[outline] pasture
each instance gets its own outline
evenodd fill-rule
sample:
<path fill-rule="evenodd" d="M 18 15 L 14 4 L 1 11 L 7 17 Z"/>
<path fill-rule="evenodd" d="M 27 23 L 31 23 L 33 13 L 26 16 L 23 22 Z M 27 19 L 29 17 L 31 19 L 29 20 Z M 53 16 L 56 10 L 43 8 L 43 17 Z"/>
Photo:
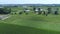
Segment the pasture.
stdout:
<path fill-rule="evenodd" d="M 19 10 L 21 10 L 19 8 L 15 8 L 13 9 L 12 7 L 12 12 L 15 12 L 13 11 L 17 12 L 17 14 L 13 15 L 15 14 L 12 15 L 10 14 L 11 17 L 4 20 L 0 20 L 0 34 L 60 34 L 60 14 L 58 15 L 49 14 L 48 16 L 42 15 L 37 15 L 33 13 L 30 12 L 28 15 L 25 15 L 24 13 L 21 15 L 18 14 Z M 46 7 L 45 6 L 45 8 L 46 8 Z M 17 11 L 18 9 L 18 12 Z"/>

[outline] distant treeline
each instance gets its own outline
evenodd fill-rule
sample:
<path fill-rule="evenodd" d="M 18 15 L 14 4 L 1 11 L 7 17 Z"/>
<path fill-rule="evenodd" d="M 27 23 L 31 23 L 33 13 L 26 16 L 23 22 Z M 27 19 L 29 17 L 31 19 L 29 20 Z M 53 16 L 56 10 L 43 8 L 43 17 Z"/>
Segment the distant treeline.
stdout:
<path fill-rule="evenodd" d="M 0 6 L 60 6 L 60 4 L 0 4 Z"/>

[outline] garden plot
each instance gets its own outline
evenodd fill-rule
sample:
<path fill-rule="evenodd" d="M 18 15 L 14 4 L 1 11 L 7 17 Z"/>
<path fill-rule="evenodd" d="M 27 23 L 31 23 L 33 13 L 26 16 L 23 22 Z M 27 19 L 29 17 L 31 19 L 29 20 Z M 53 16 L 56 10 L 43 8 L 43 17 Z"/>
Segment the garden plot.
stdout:
<path fill-rule="evenodd" d="M 0 15 L 0 20 L 4 20 L 10 17 L 9 15 Z"/>

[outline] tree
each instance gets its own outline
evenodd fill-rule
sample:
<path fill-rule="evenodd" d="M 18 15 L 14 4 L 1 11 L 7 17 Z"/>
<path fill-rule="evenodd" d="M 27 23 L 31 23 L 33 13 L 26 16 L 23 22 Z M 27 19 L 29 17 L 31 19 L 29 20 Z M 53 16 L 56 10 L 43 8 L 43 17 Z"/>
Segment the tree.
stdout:
<path fill-rule="evenodd" d="M 51 8 L 46 9 L 48 10 L 48 14 L 50 14 L 52 10 L 51 9 Z"/>

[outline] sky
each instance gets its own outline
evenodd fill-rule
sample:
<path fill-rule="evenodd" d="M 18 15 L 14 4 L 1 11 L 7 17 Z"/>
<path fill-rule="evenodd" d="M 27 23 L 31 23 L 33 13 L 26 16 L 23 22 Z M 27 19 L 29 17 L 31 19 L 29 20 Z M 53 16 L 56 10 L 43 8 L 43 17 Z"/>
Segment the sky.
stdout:
<path fill-rule="evenodd" d="M 0 4 L 60 4 L 60 0 L 0 0 Z"/>

